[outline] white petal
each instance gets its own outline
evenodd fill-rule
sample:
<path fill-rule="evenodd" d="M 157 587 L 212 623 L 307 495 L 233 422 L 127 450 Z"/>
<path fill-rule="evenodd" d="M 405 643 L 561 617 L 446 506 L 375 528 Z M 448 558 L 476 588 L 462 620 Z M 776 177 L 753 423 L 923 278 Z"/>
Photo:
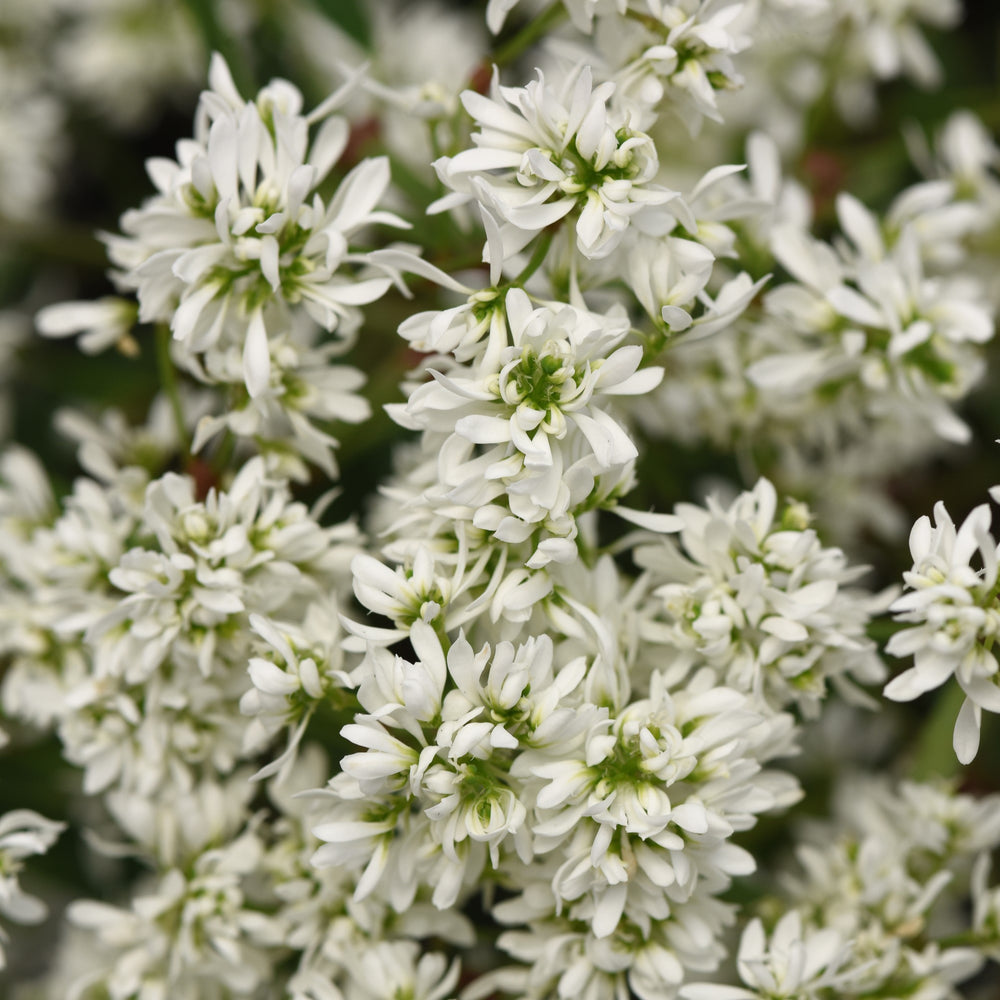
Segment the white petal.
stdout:
<path fill-rule="evenodd" d="M 267 660 L 259 658 L 255 658 L 250 661 L 248 670 L 252 681 L 255 687 L 267 694 L 286 696 L 299 689 L 298 680 L 285 672 L 275 664 Z"/>
<path fill-rule="evenodd" d="M 953 746 L 958 760 L 964 765 L 971 763 L 978 751 L 980 739 L 980 727 L 981 711 L 977 705 L 967 698 L 964 702 L 956 720 L 953 736 Z"/>
<path fill-rule="evenodd" d="M 251 316 L 243 352 L 243 368 L 245 383 L 251 398 L 255 398 L 265 392 L 269 385 L 271 368 L 267 333 L 263 318 L 262 311 L 258 308 Z"/>
<path fill-rule="evenodd" d="M 479 444 L 490 444 L 507 442 L 511 440 L 511 428 L 510 423 L 507 419 L 479 414 L 472 414 L 460 418 L 455 425 L 455 432 L 469 441 Z"/>
<path fill-rule="evenodd" d="M 638 453 L 636 446 L 621 427 L 612 418 L 602 411 L 595 410 L 592 417 L 582 413 L 573 414 L 574 419 L 590 445 L 597 460 L 603 468 L 607 468 L 626 463 L 637 457 Z"/>

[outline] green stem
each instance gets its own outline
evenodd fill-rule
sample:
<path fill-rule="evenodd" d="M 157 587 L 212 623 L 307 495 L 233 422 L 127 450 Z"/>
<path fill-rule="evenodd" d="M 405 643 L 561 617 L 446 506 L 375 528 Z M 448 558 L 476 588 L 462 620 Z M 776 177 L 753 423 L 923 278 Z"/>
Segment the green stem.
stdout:
<path fill-rule="evenodd" d="M 445 155 L 445 151 L 441 146 L 438 133 L 438 127 L 443 119 L 437 118 L 426 121 L 429 142 L 434 160 L 438 159 Z M 439 189 L 443 187 L 439 179 L 438 184 Z"/>
<path fill-rule="evenodd" d="M 182 5 L 186 7 L 196 24 L 208 51 L 220 53 L 227 62 L 234 81 L 241 94 L 252 96 L 256 89 L 253 73 L 243 53 L 233 42 L 232 36 L 222 29 L 217 18 L 215 0 L 181 0 Z"/>
<path fill-rule="evenodd" d="M 451 647 L 451 641 L 444 626 L 444 623 L 441 616 L 437 616 L 432 623 L 433 629 L 441 645 L 442 651 L 446 657 Z"/>
<path fill-rule="evenodd" d="M 212 458 L 212 465 L 216 472 L 221 477 L 222 474 L 229 466 L 235 451 L 236 445 L 236 438 L 232 431 L 227 428 L 224 433 L 221 443 L 218 445 Z"/>
<path fill-rule="evenodd" d="M 519 32 L 498 47 L 493 56 L 493 63 L 498 67 L 502 67 L 513 62 L 538 41 L 551 29 L 563 21 L 567 15 L 562 3 L 556 2 L 541 14 L 522 28 Z"/>
<path fill-rule="evenodd" d="M 987 944 L 994 944 L 989 936 L 972 930 L 970 930 L 938 939 L 934 942 L 940 950 L 961 947 L 967 947 L 980 948 Z"/>
<path fill-rule="evenodd" d="M 538 269 L 546 258 L 554 236 L 555 228 L 550 228 L 543 231 L 530 259 L 526 265 L 511 284 L 516 287 L 522 286 Z"/>
<path fill-rule="evenodd" d="M 190 457 L 190 437 L 187 430 L 175 367 L 170 355 L 171 332 L 167 324 L 161 323 L 156 326 L 155 332 L 157 367 L 161 385 L 169 400 L 185 463 Z"/>

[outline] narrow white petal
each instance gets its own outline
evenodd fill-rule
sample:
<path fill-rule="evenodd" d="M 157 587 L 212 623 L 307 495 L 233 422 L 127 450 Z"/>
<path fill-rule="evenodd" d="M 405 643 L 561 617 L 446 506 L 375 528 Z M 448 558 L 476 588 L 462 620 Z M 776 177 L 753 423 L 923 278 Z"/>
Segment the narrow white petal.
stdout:
<path fill-rule="evenodd" d="M 251 316 L 244 347 L 243 358 L 243 370 L 246 387 L 251 397 L 256 398 L 266 391 L 269 385 L 271 368 L 267 333 L 261 310 L 257 309 Z"/>

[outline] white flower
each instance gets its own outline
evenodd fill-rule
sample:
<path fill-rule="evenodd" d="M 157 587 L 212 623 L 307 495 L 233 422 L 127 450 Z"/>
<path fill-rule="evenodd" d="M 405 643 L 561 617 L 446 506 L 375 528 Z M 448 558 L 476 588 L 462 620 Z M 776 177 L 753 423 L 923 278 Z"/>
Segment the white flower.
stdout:
<path fill-rule="evenodd" d="M 102 845 L 112 855 L 139 855 L 154 860 L 161 869 L 184 868 L 195 863 L 200 855 L 212 848 L 237 841 L 248 820 L 248 807 L 255 788 L 247 781 L 247 769 L 237 769 L 220 781 L 209 777 L 188 789 L 164 788 L 154 796 L 142 791 L 115 790 L 104 796 L 108 811 L 130 844 Z"/>
<path fill-rule="evenodd" d="M 590 260 L 609 256 L 620 243 L 630 224 L 661 233 L 673 227 L 674 217 L 664 206 L 678 199 L 678 194 L 652 182 L 659 167 L 651 137 L 633 128 L 628 116 L 607 107 L 615 86 L 609 82 L 594 87 L 590 67 L 584 65 L 573 73 L 556 93 L 541 75 L 523 88 L 502 87 L 495 78 L 489 98 L 467 90 L 462 96 L 463 104 L 481 128 L 473 137 L 477 147 L 434 162 L 442 182 L 456 191 L 433 205 L 440 211 L 475 198 L 505 223 L 500 233 L 505 259 L 520 250 L 535 234 L 575 212 L 576 246 Z"/>
<path fill-rule="evenodd" d="M 365 45 L 320 11 L 305 4 L 291 7 L 282 26 L 312 63 L 309 68 L 331 89 L 342 76 L 342 67 L 368 65 L 366 76 L 346 104 L 345 111 L 353 122 L 377 122 L 379 140 L 423 178 L 434 178 L 430 164 L 441 149 L 452 148 L 461 132 L 459 93 L 479 77 L 488 54 L 487 35 L 479 11 L 454 7 L 436 0 L 414 3 L 403 0 L 392 0 L 365 8 L 369 36 Z"/>
<path fill-rule="evenodd" d="M 889 79 L 904 72 L 926 87 L 940 83 L 940 68 L 932 49 L 916 27 L 921 21 L 938 28 L 954 27 L 961 18 L 961 6 L 958 0 L 895 0 L 891 3 L 869 0 L 859 3 L 852 0 L 838 0 L 837 6 L 860 46 L 860 50 L 878 78 Z"/>
<path fill-rule="evenodd" d="M 0 452 L 0 523 L 3 527 L 3 552 L 14 537 L 29 535 L 32 530 L 53 520 L 56 512 L 54 499 L 49 481 L 43 466 L 37 457 L 25 448 L 11 443 Z"/>
<path fill-rule="evenodd" d="M 646 606 L 655 617 L 643 617 L 640 628 L 647 639 L 698 652 L 733 688 L 752 693 L 776 710 L 797 702 L 808 714 L 816 714 L 828 680 L 849 691 L 848 677 L 867 683 L 883 679 L 884 669 L 865 631 L 870 614 L 880 606 L 878 600 L 846 586 L 865 571 L 865 567 L 850 567 L 842 550 L 823 547 L 809 525 L 809 510 L 791 503 L 780 514 L 774 486 L 764 478 L 726 507 L 711 497 L 706 508 L 682 503 L 675 510 L 684 523 L 677 543 L 666 537 L 658 545 L 637 548 L 636 560 L 652 572 L 653 598 L 663 602 Z"/>
<path fill-rule="evenodd" d="M 914 655 L 914 665 L 892 680 L 885 688 L 886 697 L 905 702 L 943 684 L 953 673 L 967 696 L 955 724 L 954 747 L 960 761 L 967 764 L 977 755 L 981 710 L 1000 711 L 1000 666 L 990 648 L 1000 627 L 1000 613 L 996 593 L 999 547 L 990 533 L 991 514 L 988 504 L 975 508 L 957 531 L 943 503 L 935 505 L 933 528 L 928 517 L 919 518 L 910 534 L 910 550 L 915 564 L 904 576 L 908 591 L 890 606 L 899 620 L 914 625 L 893 635 L 886 650 L 896 656 Z M 982 563 L 982 569 L 974 569 L 970 563 L 975 556 Z"/>
<path fill-rule="evenodd" d="M 995 219 L 1000 203 L 1000 186 L 997 175 L 997 168 L 1000 163 L 1000 152 L 991 134 L 982 121 L 970 111 L 960 110 L 951 114 L 935 136 L 933 152 L 929 149 L 923 135 L 912 131 L 906 135 L 911 155 L 923 173 L 932 178 L 942 178 L 949 182 L 957 198 L 968 199 L 967 205 L 978 212 L 977 228 L 987 228 Z"/>
<path fill-rule="evenodd" d="M 346 964 L 348 977 L 343 989 L 344 1000 L 398 1000 L 402 997 L 412 1000 L 446 1000 L 452 996 L 459 979 L 460 967 L 458 959 L 449 964 L 444 955 L 434 953 L 420 954 L 420 948 L 415 942 L 405 941 L 373 943 L 361 952 L 351 955 Z"/>
<path fill-rule="evenodd" d="M 357 306 L 381 297 L 392 281 L 383 274 L 365 277 L 366 256 L 350 251 L 349 243 L 359 231 L 375 222 L 404 227 L 404 221 L 375 207 L 390 183 L 386 159 L 363 160 L 344 179 L 328 205 L 316 191 L 345 149 L 349 127 L 341 117 L 327 117 L 339 99 L 337 94 L 310 116 L 301 115 L 302 95 L 286 81 L 273 81 L 252 103 L 241 100 L 224 62 L 216 55 L 210 73 L 212 89 L 203 93 L 196 122 L 196 138 L 179 144 L 177 162 L 158 158 L 147 165 L 159 193 L 140 209 L 127 212 L 121 220 L 126 237 L 108 237 L 109 254 L 119 269 L 115 280 L 138 295 L 140 321 L 167 323 L 189 354 L 236 345 L 242 351 L 244 380 L 251 397 L 264 393 L 270 384 L 269 335 L 289 329 L 294 314 L 304 311 L 319 327 L 350 332 L 359 323 Z M 309 127 L 323 116 L 327 119 L 310 142 Z"/>
<path fill-rule="evenodd" d="M 833 928 L 818 929 L 804 928 L 801 913 L 792 909 L 777 922 L 769 942 L 759 919 L 752 920 L 742 934 L 737 960 L 740 977 L 749 989 L 710 984 L 692 984 L 681 987 L 680 996 L 686 1000 L 808 1000 L 815 1000 L 826 995 L 827 990 L 849 988 L 852 978 L 850 970 L 839 971 L 850 953 L 850 944 Z"/>
<path fill-rule="evenodd" d="M 418 351 L 439 354 L 453 354 L 458 362 L 468 362 L 485 357 L 493 359 L 509 344 L 503 293 L 492 288 L 478 292 L 443 282 L 448 276 L 428 270 L 424 275 L 470 295 L 464 304 L 444 310 L 438 310 L 413 314 L 401 323 L 397 332 Z M 382 255 L 376 252 L 375 257 L 380 260 Z"/>
<path fill-rule="evenodd" d="M 285 483 L 266 480 L 262 460 L 248 462 L 226 492 L 213 489 L 200 501 L 195 478 L 169 473 L 152 482 L 142 467 L 116 464 L 147 447 L 146 458 L 156 464 L 163 442 L 133 431 L 114 441 L 115 420 L 97 429 L 76 418 L 73 429 L 87 438 L 86 461 L 109 480 L 106 486 L 82 477 L 52 523 L 33 524 L 0 496 L 0 519 L 4 524 L 0 554 L 4 599 L 2 651 L 11 660 L 3 684 L 4 710 L 12 716 L 40 726 L 56 726 L 66 760 L 85 769 L 84 788 L 90 794 L 115 789 L 149 795 L 189 789 L 201 777 L 230 773 L 241 756 L 255 753 L 281 723 L 251 739 L 237 705 L 252 683 L 245 667 L 253 652 L 248 615 L 267 613 L 299 623 L 316 596 L 344 594 L 356 531 L 351 524 L 322 529 L 303 505 L 290 502 Z M 26 512 L 46 498 L 37 496 L 30 465 L 10 455 L 4 465 L 23 482 L 19 505 Z M 334 688 L 337 680 L 335 667 L 326 681 Z M 145 492 L 145 502 L 131 494 Z"/>
<path fill-rule="evenodd" d="M 669 236 L 665 238 L 638 237 L 628 252 L 626 276 L 629 286 L 659 330 L 669 336 L 685 332 L 685 343 L 708 336 L 732 324 L 747 307 L 767 281 L 766 277 L 753 282 L 745 272 L 729 280 L 717 291 L 714 302 L 705 291 L 714 270 L 715 256 L 705 245 L 690 240 Z"/>
<path fill-rule="evenodd" d="M 584 665 L 581 659 L 554 671 L 552 642 L 545 636 L 515 646 L 504 642 L 475 651 L 461 634 L 445 655 L 441 640 L 427 623 L 416 621 L 408 634 L 419 660 L 412 662 L 373 646 L 359 670 L 358 700 L 367 713 L 343 729 L 342 735 L 364 750 L 342 759 L 343 772 L 331 780 L 328 793 L 334 804 L 313 831 L 326 845 L 315 854 L 316 864 L 366 865 L 355 895 L 361 899 L 403 868 L 409 888 L 386 887 L 394 901 L 411 898 L 420 885 L 433 886 L 433 903 L 441 909 L 453 905 L 461 892 L 475 885 L 487 865 L 497 870 L 511 854 L 526 863 L 532 854 L 526 794 L 512 770 L 514 758 L 526 747 L 546 748 L 554 753 L 577 740 L 599 712 L 594 706 L 581 706 L 577 692 Z"/>
<path fill-rule="evenodd" d="M 300 626 L 270 620 L 258 615 L 250 615 L 249 624 L 274 651 L 249 659 L 248 671 L 253 687 L 242 694 L 239 703 L 240 713 L 253 719 L 243 734 L 243 752 L 258 750 L 282 728 L 290 727 L 286 750 L 261 768 L 252 780 L 261 780 L 277 773 L 279 781 L 286 780 L 295 762 L 297 750 L 311 716 L 318 706 L 325 703 L 332 707 L 354 684 L 345 670 L 336 602 L 328 598 L 310 604 Z M 275 661 L 275 652 L 283 662 L 283 666 Z"/>
<path fill-rule="evenodd" d="M 732 908 L 700 890 L 681 903 L 663 904 L 660 918 L 642 912 L 635 920 L 623 916 L 611 934 L 597 938 L 587 921 L 559 912 L 549 886 L 537 878 L 537 872 L 521 877 L 522 895 L 495 904 L 492 914 L 504 924 L 523 926 L 503 932 L 497 945 L 523 965 L 504 967 L 483 976 L 468 987 L 469 1000 L 479 1000 L 497 989 L 535 1000 L 556 997 L 560 1000 L 620 1000 L 631 990 L 643 1000 L 659 1000 L 673 996 L 686 971 L 711 971 L 726 954 L 721 942 L 723 928 L 732 921 Z"/>
<path fill-rule="evenodd" d="M 406 407 L 393 412 L 407 426 L 446 433 L 471 445 L 493 446 L 485 476 L 508 484 L 508 493 L 551 511 L 556 506 L 563 469 L 569 464 L 557 454 L 575 442 L 594 458 L 596 469 L 607 471 L 630 462 L 639 453 L 625 431 L 609 412 L 603 397 L 647 393 L 659 383 L 663 372 L 657 368 L 639 371 L 643 351 L 637 345 L 620 346 L 629 331 L 626 318 L 601 317 L 569 306 L 543 306 L 533 310 L 527 295 L 520 289 L 511 289 L 504 300 L 511 342 L 501 353 L 494 367 L 455 365 L 412 393 Z M 443 467 L 444 483 L 459 487 L 472 475 L 483 475 L 473 469 L 482 463 L 472 459 L 451 465 L 465 446 L 445 445 L 449 465 Z"/>
<path fill-rule="evenodd" d="M 469 566 L 467 546 L 459 543 L 457 554 L 436 552 L 426 542 L 407 553 L 406 563 L 393 570 L 366 553 L 357 554 L 351 564 L 355 596 L 366 609 L 391 619 L 393 630 L 379 629 L 347 621 L 349 631 L 368 640 L 390 642 L 404 635 L 415 622 L 442 622 L 447 632 L 458 627 L 479 612 L 482 602 L 491 594 L 491 587 L 477 594 L 475 601 L 469 602 L 468 591 L 485 581 L 484 566 L 489 558 L 489 550 L 484 550 L 473 565 Z"/>
<path fill-rule="evenodd" d="M 268 481 L 260 458 L 246 463 L 227 492 L 211 490 L 203 503 L 196 500 L 194 480 L 169 473 L 149 485 L 143 516 L 144 526 L 154 540 L 126 551 L 107 576 L 112 585 L 124 595 L 116 608 L 92 626 L 87 638 L 97 646 L 97 674 L 123 677 L 132 682 L 149 676 L 169 654 L 175 666 L 190 665 L 207 678 L 215 666 L 233 662 L 244 654 L 247 638 L 237 628 L 229 653 L 218 632 L 227 633 L 247 612 L 276 613 L 296 594 L 316 593 L 320 579 L 331 582 L 344 571 L 351 552 L 330 544 L 344 529 L 321 529 L 301 504 L 290 503 L 285 485 Z M 354 533 L 348 525 L 345 539 Z"/>
<path fill-rule="evenodd" d="M 740 972 L 753 997 L 780 995 L 768 991 L 770 984 L 791 984 L 809 965 L 821 982 L 832 973 L 831 987 L 840 995 L 913 995 L 941 1000 L 953 994 L 954 984 L 975 974 L 984 959 L 976 948 L 946 943 L 951 936 L 968 934 L 968 920 L 960 915 L 970 863 L 979 852 L 993 850 L 1000 840 L 1000 818 L 995 795 L 977 801 L 942 784 L 895 783 L 865 775 L 850 777 L 837 788 L 832 822 L 813 823 L 796 849 L 801 872 L 784 876 L 781 907 L 804 915 L 803 927 L 785 926 L 781 954 L 765 943 L 758 929 L 750 945 L 750 960 Z M 747 997 L 739 989 L 713 994 L 708 986 L 691 997 Z M 801 982 L 805 997 L 812 997 L 813 983 Z M 824 972 L 819 962 L 825 951 L 827 958 Z"/>
<path fill-rule="evenodd" d="M 863 405 L 876 415 L 889 411 L 893 396 L 900 398 L 947 440 L 965 441 L 970 431 L 953 413 L 946 402 L 966 394 L 981 373 L 982 362 L 975 347 L 991 339 L 995 330 L 978 281 L 961 277 L 927 277 L 920 253 L 920 244 L 912 225 L 903 230 L 889 253 L 872 263 L 870 256 L 880 256 L 879 237 L 852 200 L 841 200 L 845 225 L 853 239 L 871 249 L 853 264 L 843 262 L 833 248 L 788 225 L 775 228 L 772 247 L 777 258 L 799 282 L 777 287 L 764 298 L 767 312 L 806 336 L 798 352 L 778 354 L 753 364 L 747 374 L 758 387 L 795 397 L 826 385 L 860 387 Z"/>
<path fill-rule="evenodd" d="M 594 15 L 606 11 L 616 10 L 620 14 L 625 14 L 627 0 L 563 0 L 563 4 L 572 18 L 575 26 L 581 30 L 589 33 Z M 499 33 L 509 13 L 518 4 L 519 0 L 489 0 L 486 12 L 486 19 L 489 29 L 495 34 Z"/>
<path fill-rule="evenodd" d="M 352 366 L 332 363 L 345 349 L 344 342 L 315 343 L 319 332 L 312 322 L 301 323 L 284 335 L 275 334 L 268 337 L 269 381 L 252 397 L 244 388 L 245 377 L 243 353 L 236 344 L 207 350 L 195 373 L 201 380 L 229 390 L 227 410 L 219 415 L 204 415 L 197 424 L 191 450 L 200 452 L 214 436 L 225 429 L 245 440 L 252 441 L 257 450 L 266 456 L 272 468 L 287 469 L 288 475 L 301 480 L 308 479 L 309 471 L 296 455 L 319 466 L 331 478 L 338 472 L 333 453 L 338 443 L 328 429 L 332 420 L 358 424 L 370 416 L 370 405 L 358 392 L 366 380 L 362 372 Z"/>
<path fill-rule="evenodd" d="M 122 344 L 129 336 L 136 320 L 136 306 L 126 300 L 114 297 L 106 297 L 92 302 L 67 302 L 49 306 L 39 312 L 36 321 L 39 332 L 48 337 L 61 337 L 81 333 L 79 347 L 86 353 L 97 353 L 111 346 Z"/>
<path fill-rule="evenodd" d="M 649 16 L 641 19 L 642 30 L 623 31 L 619 20 L 613 16 L 598 26 L 597 36 L 602 48 L 610 48 L 615 64 L 622 67 L 613 74 L 624 99 L 655 112 L 667 102 L 686 124 L 692 135 L 697 134 L 704 118 L 722 122 L 715 92 L 737 89 L 744 83 L 731 57 L 750 46 L 750 39 L 733 27 L 745 6 L 734 0 L 722 3 L 711 0 L 655 0 L 647 4 Z"/>
<path fill-rule="evenodd" d="M 120 129 L 148 125 L 160 106 L 190 98 L 196 90 L 207 57 L 195 17 L 188 10 L 139 0 L 116 0 L 112 3 L 85 0 L 59 12 L 65 17 L 51 55 L 58 78 L 68 94 Z"/>
<path fill-rule="evenodd" d="M 843 780 L 837 794 L 835 806 L 838 815 L 857 829 L 907 846 L 908 850 L 929 853 L 947 864 L 968 859 L 1000 842 L 1000 798 L 995 794 L 978 797 L 957 793 L 951 783 L 905 781 L 893 786 L 873 778 L 860 778 Z"/>
<path fill-rule="evenodd" d="M 967 253 L 965 244 L 969 236 L 982 229 L 986 222 L 980 207 L 959 197 L 955 184 L 941 180 L 920 183 L 906 189 L 892 202 L 882 222 L 858 200 L 844 191 L 837 196 L 837 213 L 842 230 L 853 246 L 840 245 L 839 250 L 860 274 L 870 265 L 886 258 L 891 247 L 902 237 L 915 242 L 920 258 L 929 269 L 952 271 L 963 261 Z"/>
<path fill-rule="evenodd" d="M 47 907 L 41 900 L 25 892 L 18 883 L 18 876 L 26 857 L 45 854 L 65 827 L 64 823 L 48 820 L 32 810 L 21 809 L 8 812 L 0 818 L 0 915 L 19 924 L 33 924 L 41 922 L 47 914 Z M 6 934 L 0 927 L 0 970 L 6 966 L 5 942 Z"/>
<path fill-rule="evenodd" d="M 88 626 L 110 612 L 114 602 L 107 578 L 108 567 L 121 559 L 129 538 L 137 530 L 138 518 L 121 491 L 81 478 L 75 483 L 72 493 L 63 500 L 64 512 L 58 517 L 43 472 L 25 451 L 13 450 L 0 461 L 0 476 L 16 476 L 0 490 L 0 586 L 4 599 L 0 603 L 0 647 L 11 659 L 3 680 L 4 710 L 13 717 L 47 728 L 66 714 L 68 692 L 90 674 L 89 658 L 82 649 L 81 639 Z"/>
<path fill-rule="evenodd" d="M 109 678 L 90 678 L 76 682 L 66 696 L 58 731 L 66 760 L 85 769 L 83 784 L 85 793 L 94 794 L 114 788 L 144 795 L 163 794 L 167 788 L 189 789 L 199 773 L 226 774 L 232 771 L 241 749 L 244 726 L 235 709 L 247 681 L 237 673 L 207 678 L 180 673 L 174 676 L 154 675 L 143 682 L 128 684 Z"/>
<path fill-rule="evenodd" d="M 166 394 L 160 393 L 152 400 L 144 423 L 136 424 L 119 409 L 106 408 L 96 417 L 81 411 L 67 408 L 55 412 L 55 424 L 60 433 L 77 444 L 77 460 L 90 476 L 115 492 L 115 496 L 139 517 L 143 506 L 145 491 L 151 478 L 163 474 L 183 448 L 173 405 Z M 199 417 L 213 402 L 207 393 L 183 392 L 180 397 L 188 427 L 192 427 Z"/>
<path fill-rule="evenodd" d="M 566 746 L 559 755 L 549 751 L 528 751 L 515 762 L 511 772 L 534 778 L 537 818 L 533 824 L 536 853 L 558 851 L 561 862 L 552 879 L 552 891 L 559 900 L 584 902 L 574 911 L 590 921 L 597 939 L 611 935 L 624 913 L 634 920 L 642 913 L 662 919 L 669 911 L 669 900 L 684 901 L 702 880 L 716 889 L 728 884 L 731 876 L 753 870 L 751 855 L 727 841 L 735 829 L 752 826 L 755 813 L 796 800 L 795 783 L 756 779 L 760 766 L 757 757 L 771 754 L 767 744 L 788 728 L 788 717 L 767 720 L 750 709 L 747 698 L 728 688 L 714 687 L 710 670 L 703 670 L 684 689 L 668 693 L 661 674 L 653 674 L 650 696 L 627 706 L 613 718 L 596 713 L 581 744 Z"/>
<path fill-rule="evenodd" d="M 90 931 L 101 959 L 99 970 L 90 974 L 87 984 L 101 982 L 112 997 L 169 995 L 192 996 L 206 988 L 223 988 L 237 995 L 248 995 L 273 978 L 283 936 L 280 923 L 254 907 L 246 895 L 264 850 L 259 836 L 251 829 L 221 847 L 204 851 L 186 871 L 171 867 L 132 899 L 130 905 L 122 908 L 92 900 L 76 900 L 67 913 L 72 924 Z"/>

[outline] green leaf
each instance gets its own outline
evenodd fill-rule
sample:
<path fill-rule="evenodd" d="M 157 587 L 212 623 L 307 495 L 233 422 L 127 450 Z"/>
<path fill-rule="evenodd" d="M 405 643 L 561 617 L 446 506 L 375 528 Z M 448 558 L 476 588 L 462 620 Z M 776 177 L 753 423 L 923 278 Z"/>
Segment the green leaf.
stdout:
<path fill-rule="evenodd" d="M 313 0 L 317 9 L 332 22 L 341 28 L 353 38 L 367 49 L 371 48 L 371 30 L 369 22 L 364 12 L 363 5 L 357 0 Z"/>

